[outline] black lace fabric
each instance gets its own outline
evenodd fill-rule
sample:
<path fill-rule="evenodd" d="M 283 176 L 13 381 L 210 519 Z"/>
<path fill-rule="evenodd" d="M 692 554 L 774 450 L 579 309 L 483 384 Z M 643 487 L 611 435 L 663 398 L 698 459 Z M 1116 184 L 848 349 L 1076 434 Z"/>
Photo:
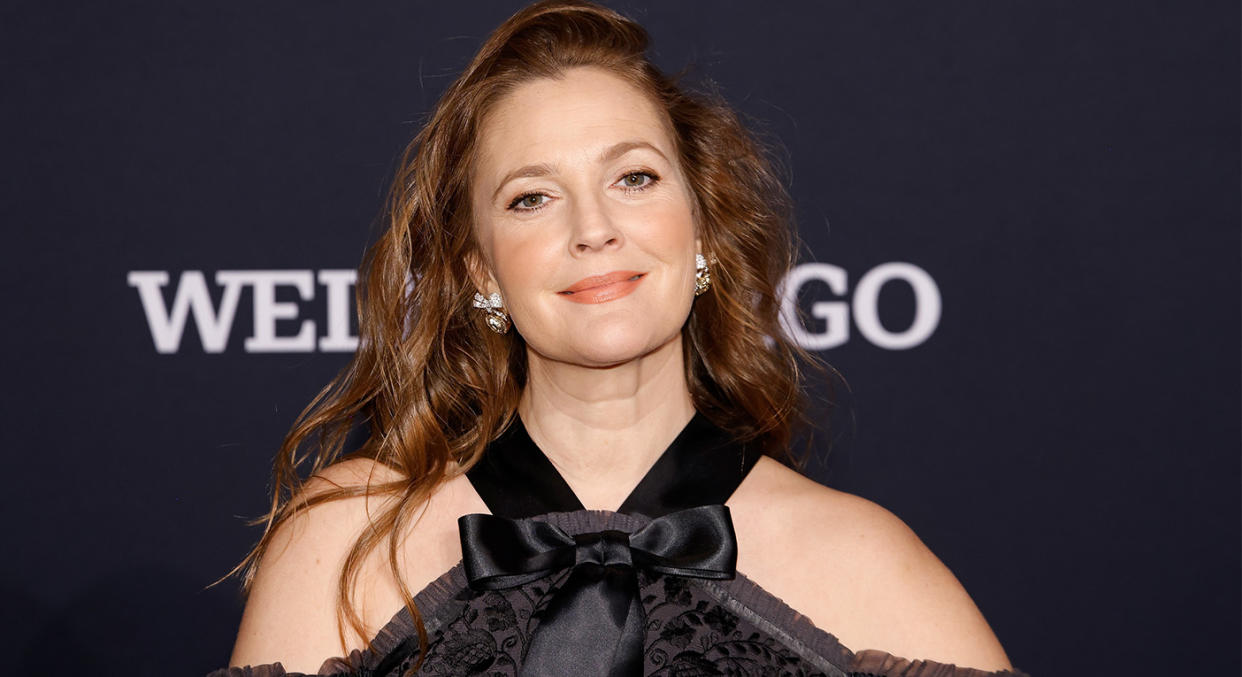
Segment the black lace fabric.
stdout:
<path fill-rule="evenodd" d="M 933 662 L 902 659 L 874 649 L 855 653 L 743 575 L 724 581 L 708 581 L 639 571 L 639 584 L 647 620 L 644 648 L 644 675 L 664 677 L 688 677 L 718 675 L 861 677 L 984 677 L 988 675 L 1023 676 L 1018 672 L 992 673 Z M 424 617 L 429 643 L 418 675 L 506 677 L 519 674 L 525 649 L 547 603 L 568 576 L 568 570 L 511 589 L 479 592 L 470 588 L 460 563 L 416 595 L 415 603 Z M 397 677 L 406 673 L 419 657 L 418 634 L 408 611 L 403 608 L 374 638 L 369 649 L 325 661 L 317 674 L 365 677 Z M 539 516 L 574 535 L 607 529 L 633 531 L 648 521 L 641 516 L 601 511 L 578 511 Z M 281 677 L 289 674 L 278 664 L 215 671 L 208 677 Z"/>

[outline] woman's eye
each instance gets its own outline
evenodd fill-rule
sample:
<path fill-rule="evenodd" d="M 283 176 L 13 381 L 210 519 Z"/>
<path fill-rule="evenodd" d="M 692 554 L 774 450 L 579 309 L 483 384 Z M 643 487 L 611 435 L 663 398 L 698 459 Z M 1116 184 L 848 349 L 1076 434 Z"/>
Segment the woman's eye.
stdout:
<path fill-rule="evenodd" d="M 620 182 L 624 188 L 645 188 L 656 180 L 655 175 L 644 171 L 633 172 L 622 177 Z"/>
<path fill-rule="evenodd" d="M 517 197 L 508 207 L 512 209 L 531 211 L 536 210 L 542 207 L 546 204 L 547 196 L 540 193 L 530 193 Z"/>

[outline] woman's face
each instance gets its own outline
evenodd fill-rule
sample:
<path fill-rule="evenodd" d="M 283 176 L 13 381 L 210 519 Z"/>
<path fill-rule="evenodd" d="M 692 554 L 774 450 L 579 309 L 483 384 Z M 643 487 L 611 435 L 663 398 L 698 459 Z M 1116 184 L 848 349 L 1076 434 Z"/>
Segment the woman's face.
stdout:
<path fill-rule="evenodd" d="M 612 366 L 640 357 L 678 339 L 694 297 L 695 254 L 700 251 L 693 217 L 691 192 L 676 160 L 675 147 L 659 111 L 640 90 L 602 69 L 573 68 L 560 79 L 539 79 L 523 84 L 500 100 L 484 121 L 472 183 L 472 204 L 477 239 L 486 259 L 475 282 L 484 294 L 499 290 L 513 323 L 531 349 L 544 359 L 593 367 Z"/>

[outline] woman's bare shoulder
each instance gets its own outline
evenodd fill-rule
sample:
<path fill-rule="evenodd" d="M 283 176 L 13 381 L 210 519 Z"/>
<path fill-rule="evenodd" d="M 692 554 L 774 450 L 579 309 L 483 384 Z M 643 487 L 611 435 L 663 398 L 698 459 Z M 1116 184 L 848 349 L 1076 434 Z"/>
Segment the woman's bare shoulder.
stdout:
<path fill-rule="evenodd" d="M 319 503 L 299 513 L 277 529 L 258 567 L 246 605 L 230 665 L 243 666 L 281 662 L 286 669 L 314 673 L 326 659 L 363 646 L 366 639 L 346 629 L 346 647 L 341 646 L 337 616 L 339 582 L 344 563 L 358 537 L 380 515 L 399 500 L 399 494 L 371 491 L 366 494 Z M 401 535 L 398 563 L 404 583 L 414 593 L 460 560 L 456 528 L 456 516 L 478 508 L 469 500 L 474 493 L 462 485 L 466 480 L 460 475 L 441 484 L 424 505 L 417 507 L 411 528 Z M 388 565 L 385 542 L 361 563 L 354 597 L 369 638 L 403 606 L 403 598 Z M 372 488 L 404 479 L 397 471 L 369 459 L 353 459 L 332 465 L 308 480 L 302 491 L 307 499 L 338 488 Z"/>
<path fill-rule="evenodd" d="M 739 540 L 739 570 L 854 650 L 877 649 L 905 658 L 930 660 L 987 670 L 1009 669 L 1009 661 L 986 621 L 955 576 L 899 517 L 872 501 L 819 484 L 765 456 L 730 501 Z"/>

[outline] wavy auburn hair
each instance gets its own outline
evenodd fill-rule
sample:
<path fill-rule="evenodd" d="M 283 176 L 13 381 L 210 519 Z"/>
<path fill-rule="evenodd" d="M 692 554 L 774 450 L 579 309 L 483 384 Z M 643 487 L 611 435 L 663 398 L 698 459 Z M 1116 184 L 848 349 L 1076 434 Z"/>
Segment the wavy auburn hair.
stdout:
<path fill-rule="evenodd" d="M 386 497 L 350 550 L 339 579 L 338 629 L 344 650 L 346 624 L 365 640 L 366 631 L 351 602 L 360 566 L 381 545 L 426 645 L 425 629 L 399 572 L 397 554 L 402 535 L 437 485 L 472 466 L 514 415 L 526 378 L 526 347 L 515 331 L 503 336 L 491 332 L 471 302 L 474 290 L 467 261 L 479 252 L 472 233 L 470 178 L 483 119 L 507 93 L 535 78 L 559 78 L 569 69 L 588 66 L 607 70 L 644 92 L 666 115 L 680 165 L 692 188 L 694 213 L 705 252 L 714 257 L 712 290 L 697 298 L 682 333 L 687 380 L 696 410 L 741 439 L 753 440 L 769 455 L 787 459 L 792 427 L 800 412 L 799 367 L 808 356 L 786 339 L 780 327 L 778 285 L 793 262 L 790 201 L 765 152 L 719 96 L 687 93 L 645 57 L 649 36 L 640 25 L 607 8 L 576 0 L 539 1 L 515 14 L 491 34 L 461 75 L 448 87 L 427 122 L 404 153 L 389 195 L 386 230 L 369 251 L 358 278 L 359 346 L 351 362 L 298 417 L 275 459 L 272 501 L 261 540 L 238 567 L 247 589 L 278 528 L 302 511 L 322 502 L 363 495 Z M 302 473 L 316 474 L 336 461 L 369 458 L 397 472 L 398 481 L 303 492 Z M 370 429 L 365 444 L 346 454 L 343 447 L 351 430 L 364 422 Z"/>

